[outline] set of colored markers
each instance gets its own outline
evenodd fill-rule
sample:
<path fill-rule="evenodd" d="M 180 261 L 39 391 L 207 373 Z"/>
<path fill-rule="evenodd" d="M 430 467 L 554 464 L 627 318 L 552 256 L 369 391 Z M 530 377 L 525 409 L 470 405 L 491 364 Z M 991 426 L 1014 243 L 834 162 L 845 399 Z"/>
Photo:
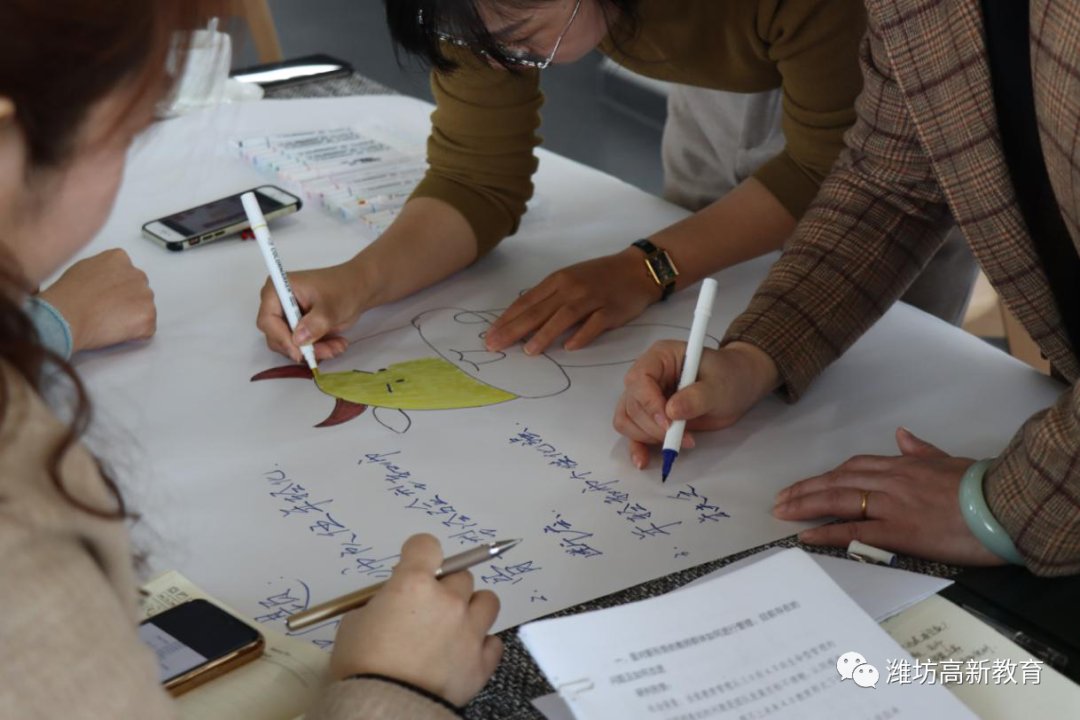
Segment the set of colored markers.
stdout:
<path fill-rule="evenodd" d="M 410 147 L 397 139 L 387 130 L 345 127 L 333 129 L 281 134 L 233 141 L 235 150 L 245 160 L 283 185 L 345 221 L 361 220 L 379 234 L 390 225 L 424 174 L 426 167 L 423 149 Z"/>

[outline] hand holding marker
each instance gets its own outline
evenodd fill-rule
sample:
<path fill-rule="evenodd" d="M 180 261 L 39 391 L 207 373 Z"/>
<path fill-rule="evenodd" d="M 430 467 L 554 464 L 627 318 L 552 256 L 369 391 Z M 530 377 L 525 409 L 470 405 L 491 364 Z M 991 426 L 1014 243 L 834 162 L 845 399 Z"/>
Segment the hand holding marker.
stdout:
<path fill-rule="evenodd" d="M 272 282 L 284 311 L 289 327 L 294 331 L 301 318 L 301 311 L 293 293 L 275 246 L 272 241 L 266 221 L 254 193 L 249 192 L 240 197 L 250 225 L 263 256 Z M 317 373 L 318 369 L 313 346 L 307 343 L 299 348 L 310 369 Z"/>
<path fill-rule="evenodd" d="M 708 278 L 703 281 L 695 311 L 685 356 L 678 390 L 682 390 L 696 382 L 708 326 L 715 300 L 718 284 L 715 279 Z M 666 482 L 681 446 L 686 424 L 686 420 L 675 420 L 670 426 L 665 436 L 662 454 L 663 461 L 662 474 L 662 482 Z"/>

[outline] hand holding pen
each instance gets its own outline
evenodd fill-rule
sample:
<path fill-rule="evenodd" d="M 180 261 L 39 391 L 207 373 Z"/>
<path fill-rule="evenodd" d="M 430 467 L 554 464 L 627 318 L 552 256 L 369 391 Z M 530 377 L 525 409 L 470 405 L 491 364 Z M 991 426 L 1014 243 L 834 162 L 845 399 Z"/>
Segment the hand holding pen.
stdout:
<path fill-rule="evenodd" d="M 488 634 L 499 612 L 498 597 L 486 590 L 474 592 L 472 575 L 466 572 L 451 573 L 439 581 L 434 575 L 444 562 L 438 541 L 430 535 L 418 535 L 409 539 L 402 549 L 401 559 L 392 576 L 364 609 L 345 615 L 338 629 L 331 661 L 331 676 L 337 680 L 363 674 L 375 674 L 405 682 L 434 694 L 457 706 L 463 705 L 480 690 L 494 672 L 502 655 L 502 641 Z"/>
<path fill-rule="evenodd" d="M 708 349 L 703 351 L 696 382 L 672 394 L 680 381 L 687 344 L 679 341 L 662 341 L 653 345 L 626 374 L 624 391 L 617 404 L 614 420 L 615 429 L 629 439 L 631 461 L 640 470 L 648 466 L 651 446 L 661 445 L 674 420 L 685 420 L 687 432 L 721 430 L 732 425 L 760 400 L 778 387 L 779 377 L 775 364 L 763 351 L 749 344 L 734 342 L 718 350 Z M 686 434 L 683 439 L 682 448 L 694 447 L 694 435 Z"/>
<path fill-rule="evenodd" d="M 314 606 L 290 616 L 286 623 L 288 628 L 293 631 L 302 630 L 365 605 L 373 599 L 387 583 L 380 582 Z M 499 541 L 478 545 L 468 550 L 445 559 L 434 571 L 433 576 L 437 580 L 465 571 L 477 565 L 494 559 L 521 543 L 521 539 Z"/>
<path fill-rule="evenodd" d="M 678 389 L 683 390 L 697 381 L 700 364 L 718 285 L 714 278 L 706 278 L 702 283 L 683 360 Z M 674 419 L 665 433 L 662 455 L 663 459 L 662 482 L 666 482 L 682 447 L 686 423 L 685 419 Z"/>

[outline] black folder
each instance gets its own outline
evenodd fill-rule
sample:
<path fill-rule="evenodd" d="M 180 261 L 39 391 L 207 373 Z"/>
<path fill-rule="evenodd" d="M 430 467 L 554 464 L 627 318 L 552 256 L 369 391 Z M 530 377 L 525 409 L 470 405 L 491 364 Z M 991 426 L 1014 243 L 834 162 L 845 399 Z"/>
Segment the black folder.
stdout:
<path fill-rule="evenodd" d="M 1041 660 L 1076 682 L 1080 682 L 1080 576 L 1053 578 L 1038 577 L 1023 568 L 1012 566 L 996 568 L 981 568 L 966 570 L 955 578 L 956 583 L 940 593 L 986 622 Z"/>

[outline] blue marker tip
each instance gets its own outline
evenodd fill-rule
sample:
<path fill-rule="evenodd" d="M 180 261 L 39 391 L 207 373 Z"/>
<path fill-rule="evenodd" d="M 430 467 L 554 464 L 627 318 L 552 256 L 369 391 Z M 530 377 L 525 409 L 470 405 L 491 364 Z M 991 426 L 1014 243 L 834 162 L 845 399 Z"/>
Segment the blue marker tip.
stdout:
<path fill-rule="evenodd" d="M 664 449 L 662 452 L 662 457 L 663 461 L 662 466 L 662 482 L 666 482 L 675 460 L 678 456 L 678 451 L 670 449 Z"/>

